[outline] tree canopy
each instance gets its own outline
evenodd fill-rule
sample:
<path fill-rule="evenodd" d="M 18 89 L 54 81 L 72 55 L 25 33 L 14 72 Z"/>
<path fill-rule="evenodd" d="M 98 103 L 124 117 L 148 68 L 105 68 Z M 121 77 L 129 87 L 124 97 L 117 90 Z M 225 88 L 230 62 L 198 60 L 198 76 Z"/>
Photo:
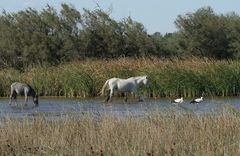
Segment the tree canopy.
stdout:
<path fill-rule="evenodd" d="M 177 28 L 176 32 L 164 34 L 157 32 L 153 34 L 148 34 L 144 25 L 139 22 L 135 21 L 130 17 L 126 17 L 119 22 L 110 17 L 111 12 L 105 11 L 98 9 L 93 10 L 83 9 L 83 13 L 76 9 L 72 5 L 62 4 L 61 10 L 58 13 L 52 6 L 47 6 L 40 11 L 31 8 L 15 13 L 7 13 L 4 10 L 0 16 L 0 68 L 10 67 L 20 70 L 33 65 L 56 65 L 60 63 L 81 59 L 90 58 L 103 58 L 134 57 L 147 57 L 151 56 L 163 58 L 180 57 L 192 56 L 205 57 L 217 59 L 239 59 L 240 55 L 240 16 L 233 12 L 225 15 L 222 14 L 218 15 L 209 7 L 200 8 L 196 12 L 179 15 L 176 19 L 175 23 Z"/>

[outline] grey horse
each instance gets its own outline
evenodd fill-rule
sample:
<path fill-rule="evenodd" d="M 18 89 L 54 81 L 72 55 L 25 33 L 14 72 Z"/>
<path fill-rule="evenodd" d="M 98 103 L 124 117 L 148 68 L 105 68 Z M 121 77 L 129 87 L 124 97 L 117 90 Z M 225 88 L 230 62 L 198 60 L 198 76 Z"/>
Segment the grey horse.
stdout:
<path fill-rule="evenodd" d="M 33 88 L 29 85 L 24 83 L 15 82 L 11 84 L 11 91 L 9 104 L 10 106 L 13 98 L 15 100 L 15 104 L 17 104 L 16 102 L 16 98 L 18 94 L 26 96 L 25 97 L 25 105 L 27 105 L 28 97 L 28 96 L 32 96 L 33 97 L 33 101 L 36 106 L 38 106 L 38 96 Z"/>

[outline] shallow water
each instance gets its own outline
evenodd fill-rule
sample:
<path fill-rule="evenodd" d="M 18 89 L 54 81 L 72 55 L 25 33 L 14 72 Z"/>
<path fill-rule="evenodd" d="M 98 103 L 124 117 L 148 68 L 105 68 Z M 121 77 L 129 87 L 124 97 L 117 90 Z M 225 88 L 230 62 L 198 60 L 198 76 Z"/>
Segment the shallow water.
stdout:
<path fill-rule="evenodd" d="M 63 118 L 67 115 L 74 113 L 76 114 L 87 113 L 91 113 L 99 115 L 105 114 L 111 114 L 116 115 L 120 117 L 130 114 L 136 116 L 141 116 L 146 112 L 157 111 L 161 111 L 166 112 L 166 110 L 174 110 L 178 112 L 191 112 L 199 114 L 211 113 L 215 113 L 222 112 L 225 106 L 229 105 L 238 109 L 240 108 L 240 98 L 234 97 L 230 97 L 226 98 L 207 98 L 201 103 L 197 105 L 188 103 L 192 100 L 190 99 L 185 99 L 183 103 L 177 106 L 178 105 L 171 104 L 170 99 L 147 99 L 143 102 L 138 102 L 134 99 L 130 99 L 128 103 L 124 103 L 122 99 L 114 99 L 109 103 L 104 103 L 102 99 L 89 99 L 83 100 L 77 99 L 55 98 L 39 98 L 39 106 L 35 108 L 30 98 L 27 106 L 23 106 L 22 103 L 24 102 L 22 98 L 18 99 L 18 105 L 14 107 L 14 101 L 11 107 L 8 104 L 8 99 L 6 98 L 0 99 L 0 119 L 7 116 L 15 118 L 34 117 L 40 114 L 44 114 L 50 119 L 59 119 Z"/>

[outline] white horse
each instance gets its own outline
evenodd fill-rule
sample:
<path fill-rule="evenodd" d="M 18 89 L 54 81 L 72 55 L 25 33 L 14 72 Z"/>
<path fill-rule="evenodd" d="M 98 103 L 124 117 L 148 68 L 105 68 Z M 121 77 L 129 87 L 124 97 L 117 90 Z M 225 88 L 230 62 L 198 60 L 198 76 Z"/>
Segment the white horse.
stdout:
<path fill-rule="evenodd" d="M 144 76 L 131 77 L 127 79 L 113 78 L 107 80 L 103 86 L 101 91 L 101 95 L 104 96 L 106 88 L 108 87 L 108 93 L 106 101 L 108 102 L 112 97 L 114 93 L 114 91 L 116 91 L 128 93 L 137 93 L 138 89 L 140 85 L 140 84 L 144 84 L 147 87 L 151 86 L 150 85 L 150 81 L 148 76 L 144 75 Z M 125 95 L 125 102 L 126 102 L 128 98 L 126 93 Z M 142 100 L 139 94 L 138 93 L 139 99 L 139 101 L 143 101 Z"/>

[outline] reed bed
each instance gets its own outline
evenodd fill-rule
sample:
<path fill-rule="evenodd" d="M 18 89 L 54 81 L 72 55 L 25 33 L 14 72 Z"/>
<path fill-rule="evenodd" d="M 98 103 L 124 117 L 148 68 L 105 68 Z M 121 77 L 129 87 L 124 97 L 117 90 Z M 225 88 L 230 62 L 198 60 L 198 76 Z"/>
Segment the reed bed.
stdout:
<path fill-rule="evenodd" d="M 137 59 L 129 58 L 119 58 L 121 59 L 107 60 L 86 60 L 64 64 L 54 67 L 37 67 L 28 69 L 22 73 L 11 69 L 0 71 L 0 96 L 8 96 L 10 84 L 14 81 L 22 81 L 33 85 L 41 96 L 54 96 L 77 97 L 93 97 L 98 96 L 102 86 L 107 79 L 114 77 L 127 78 L 131 76 L 145 75 L 149 75 L 152 81 L 152 95 L 155 97 L 176 97 L 181 96 L 188 97 L 201 96 L 203 92 L 205 96 L 238 96 L 240 92 L 240 63 L 237 61 L 220 61 L 205 59 L 193 58 L 185 60 L 177 59 L 168 60 L 170 59 L 144 58 Z M 146 89 L 142 88 L 144 93 L 147 94 Z"/>
<path fill-rule="evenodd" d="M 217 115 L 209 115 L 199 116 L 192 114 L 178 114 L 174 112 L 163 115 L 163 114 L 155 112 L 147 112 L 142 118 L 135 118 L 130 115 L 123 118 L 118 118 L 113 115 L 107 115 L 97 119 L 93 115 L 89 114 L 82 115 L 77 118 L 70 115 L 61 121 L 47 121 L 43 116 L 30 120 L 27 118 L 21 121 L 7 118 L 3 121 L 4 125 L 0 130 L 0 155 L 71 155 L 106 156 L 110 155 L 119 156 L 125 155 L 126 156 L 180 155 L 184 156 L 193 155 L 204 155 L 208 156 L 217 155 L 240 155 L 240 117 L 238 113 L 229 113 L 224 112 Z"/>

